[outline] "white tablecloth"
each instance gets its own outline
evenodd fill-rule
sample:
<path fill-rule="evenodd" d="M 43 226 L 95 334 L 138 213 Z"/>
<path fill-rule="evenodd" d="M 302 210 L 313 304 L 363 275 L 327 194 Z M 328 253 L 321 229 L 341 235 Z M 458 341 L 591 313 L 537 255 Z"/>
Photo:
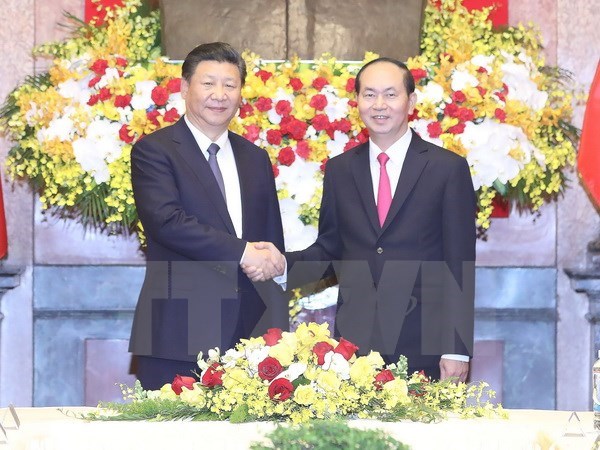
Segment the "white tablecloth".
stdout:
<path fill-rule="evenodd" d="M 234 450 L 248 449 L 251 442 L 259 440 L 265 433 L 274 428 L 275 424 L 266 422 L 235 424 L 223 422 L 88 422 L 66 415 L 55 408 L 16 408 L 21 424 L 20 429 L 7 428 L 8 444 L 2 443 L 3 437 L 0 432 L 0 448 L 42 450 L 83 450 L 158 449 L 162 450 L 223 449 Z M 484 419 L 462 420 L 454 417 L 435 424 L 406 422 L 386 423 L 368 420 L 350 421 L 351 426 L 363 428 L 381 428 L 416 450 L 455 449 L 499 450 L 562 449 L 567 450 L 590 449 L 598 435 L 593 431 L 592 412 L 578 412 L 585 436 L 572 437 L 563 435 L 568 432 L 578 431 L 576 426 L 566 426 L 572 412 L 531 410 L 509 410 L 509 419 Z M 78 413 L 89 411 L 94 408 L 66 407 L 62 410 Z M 5 416 L 5 410 L 0 410 L 0 419 Z"/>

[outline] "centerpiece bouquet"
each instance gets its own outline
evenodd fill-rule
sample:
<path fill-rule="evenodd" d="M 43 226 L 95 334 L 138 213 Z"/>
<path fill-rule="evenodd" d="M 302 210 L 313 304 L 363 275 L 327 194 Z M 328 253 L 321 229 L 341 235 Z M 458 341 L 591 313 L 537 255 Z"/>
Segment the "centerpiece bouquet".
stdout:
<path fill-rule="evenodd" d="M 426 421 L 436 420 L 451 412 L 467 417 L 504 415 L 501 406 L 494 406 L 488 401 L 494 394 L 485 383 L 468 385 L 464 383 L 455 384 L 453 380 L 431 381 L 422 373 L 407 374 L 407 360 L 402 356 L 397 364 L 386 365 L 378 352 L 372 351 L 364 356 L 357 356 L 357 346 L 343 338 L 336 340 L 331 337 L 327 324 L 303 323 L 293 332 L 283 332 L 279 329 L 270 329 L 261 337 L 244 340 L 222 355 L 218 349 L 210 350 L 206 358 L 201 353 L 198 358 L 199 371 L 196 377 L 180 373 L 158 391 L 146 391 L 138 384 L 133 388 L 122 386 L 125 397 L 130 403 L 100 403 L 101 410 L 87 417 L 102 420 L 164 420 L 179 419 L 247 421 L 265 420 L 288 421 L 302 423 L 313 419 L 348 418 L 370 418 L 382 420 L 408 419 Z"/>

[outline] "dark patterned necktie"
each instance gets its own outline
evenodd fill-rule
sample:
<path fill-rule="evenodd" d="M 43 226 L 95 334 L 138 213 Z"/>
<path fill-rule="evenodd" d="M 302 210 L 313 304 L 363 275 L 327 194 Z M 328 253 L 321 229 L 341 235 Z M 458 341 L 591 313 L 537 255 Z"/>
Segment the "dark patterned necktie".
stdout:
<path fill-rule="evenodd" d="M 207 150 L 209 154 L 208 162 L 218 184 L 224 199 L 226 200 L 226 196 L 224 182 L 223 177 L 218 164 L 217 157 L 217 153 L 221 148 L 215 143 L 211 143 Z"/>

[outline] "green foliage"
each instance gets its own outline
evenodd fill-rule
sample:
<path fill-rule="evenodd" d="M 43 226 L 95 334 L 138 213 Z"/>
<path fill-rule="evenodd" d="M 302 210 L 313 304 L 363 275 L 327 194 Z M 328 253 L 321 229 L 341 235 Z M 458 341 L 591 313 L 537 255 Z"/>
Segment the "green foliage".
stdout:
<path fill-rule="evenodd" d="M 343 449 L 372 450 L 409 450 L 408 446 L 396 440 L 380 430 L 363 430 L 350 427 L 347 423 L 340 421 L 314 421 L 297 427 L 280 425 L 272 432 L 267 435 L 271 445 L 256 443 L 252 445 L 251 450 L 269 450 L 273 449 L 284 450 L 301 450 L 305 449 L 322 450 Z"/>
<path fill-rule="evenodd" d="M 197 420 L 202 421 L 219 420 L 217 415 L 208 411 L 197 408 L 189 404 L 175 400 L 161 399 L 147 399 L 130 403 L 102 402 L 97 406 L 103 409 L 89 414 L 83 417 L 88 420 L 107 421 L 130 421 L 139 420 L 158 421 L 181 420 Z"/>

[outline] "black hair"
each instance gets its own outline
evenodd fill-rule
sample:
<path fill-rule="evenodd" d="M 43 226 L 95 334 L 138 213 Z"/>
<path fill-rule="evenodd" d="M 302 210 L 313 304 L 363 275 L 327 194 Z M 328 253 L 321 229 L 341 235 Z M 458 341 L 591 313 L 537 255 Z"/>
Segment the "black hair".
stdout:
<path fill-rule="evenodd" d="M 245 83 L 246 75 L 247 74 L 245 61 L 241 56 L 230 44 L 222 42 L 214 42 L 199 45 L 192 50 L 186 57 L 182 66 L 182 78 L 189 82 L 195 71 L 198 64 L 203 61 L 210 61 L 227 62 L 235 65 L 239 69 L 242 87 Z"/>
<path fill-rule="evenodd" d="M 356 76 L 355 83 L 355 90 L 358 95 L 360 92 L 360 78 L 364 70 L 371 65 L 378 63 L 384 62 L 388 62 L 393 64 L 400 68 L 403 72 L 403 79 L 406 90 L 409 95 L 415 91 L 415 82 L 414 78 L 412 74 L 406 65 L 402 62 L 396 59 L 387 57 L 381 57 L 370 61 L 361 68 Z"/>

